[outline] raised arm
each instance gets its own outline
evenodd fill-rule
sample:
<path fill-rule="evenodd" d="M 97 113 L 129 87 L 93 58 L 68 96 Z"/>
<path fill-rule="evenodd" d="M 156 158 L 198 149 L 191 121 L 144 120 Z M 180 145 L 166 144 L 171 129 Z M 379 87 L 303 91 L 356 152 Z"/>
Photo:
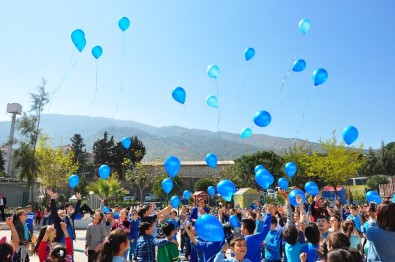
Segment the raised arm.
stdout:
<path fill-rule="evenodd" d="M 80 193 L 76 193 L 76 197 L 78 201 L 77 202 L 75 208 L 73 212 L 70 216 L 72 219 L 75 219 L 76 215 L 79 213 L 81 205 L 81 195 Z"/>
<path fill-rule="evenodd" d="M 47 192 L 51 199 L 51 217 L 54 223 L 60 223 L 60 219 L 57 212 L 58 210 L 56 203 L 57 193 L 55 193 L 51 190 L 48 189 Z"/>
<path fill-rule="evenodd" d="M 9 228 L 10 228 L 11 234 L 13 245 L 14 250 L 15 252 L 18 251 L 19 247 L 19 237 L 18 232 L 17 232 L 13 223 L 13 219 L 12 217 L 8 217 L 7 219 L 6 217 L 6 223 Z"/>

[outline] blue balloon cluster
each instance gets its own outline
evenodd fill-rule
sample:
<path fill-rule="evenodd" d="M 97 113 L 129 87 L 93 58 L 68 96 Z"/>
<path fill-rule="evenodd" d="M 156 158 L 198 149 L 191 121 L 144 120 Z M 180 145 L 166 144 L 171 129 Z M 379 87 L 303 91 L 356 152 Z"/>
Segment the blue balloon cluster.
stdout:
<path fill-rule="evenodd" d="M 79 52 L 82 52 L 86 45 L 85 33 L 80 29 L 77 29 L 72 32 L 71 37 L 73 43 Z"/>
<path fill-rule="evenodd" d="M 296 207 L 297 206 L 298 206 L 297 202 L 296 201 L 296 196 L 299 195 L 302 197 L 302 203 L 303 205 L 306 201 L 306 197 L 305 194 L 302 190 L 298 189 L 295 189 L 291 191 L 288 196 L 289 200 L 292 205 Z"/>
<path fill-rule="evenodd" d="M 366 194 L 366 200 L 369 202 L 374 202 L 378 204 L 379 204 L 383 201 L 382 200 L 380 196 L 377 191 L 368 191 Z"/>
<path fill-rule="evenodd" d="M 343 140 L 349 145 L 356 141 L 356 140 L 358 137 L 358 129 L 353 126 L 349 126 L 345 127 L 342 133 Z"/>
<path fill-rule="evenodd" d="M 222 225 L 219 220 L 215 217 L 209 214 L 204 214 L 198 218 L 195 224 L 195 230 L 198 236 L 204 240 L 207 241 L 223 241 L 225 238 L 224 231 Z"/>
<path fill-rule="evenodd" d="M 191 193 L 189 190 L 185 190 L 183 193 L 183 198 L 187 200 L 189 200 L 190 199 L 192 194 Z"/>
<path fill-rule="evenodd" d="M 130 137 L 124 137 L 121 142 L 122 146 L 126 149 L 129 149 L 132 143 L 132 141 Z"/>
<path fill-rule="evenodd" d="M 278 181 L 278 186 L 282 189 L 286 189 L 284 190 L 288 189 L 288 179 L 284 178 L 280 178 Z"/>
<path fill-rule="evenodd" d="M 240 137 L 243 138 L 247 138 L 251 136 L 252 132 L 253 131 L 249 128 L 244 128 L 241 132 Z"/>
<path fill-rule="evenodd" d="M 288 177 L 292 178 L 295 174 L 297 170 L 297 167 L 295 163 L 293 162 L 288 162 L 285 166 L 284 168 L 285 172 L 288 176 Z"/>
<path fill-rule="evenodd" d="M 79 176 L 74 174 L 70 176 L 68 180 L 69 184 L 71 188 L 75 188 L 79 183 Z"/>
<path fill-rule="evenodd" d="M 256 172 L 255 177 L 255 179 L 258 184 L 264 189 L 268 189 L 273 183 L 274 182 L 274 178 L 268 170 L 264 169 L 260 169 Z"/>
<path fill-rule="evenodd" d="M 205 160 L 208 166 L 212 168 L 216 168 L 217 164 L 217 156 L 215 154 L 209 153 L 211 154 L 207 154 Z"/>
<path fill-rule="evenodd" d="M 216 96 L 212 95 L 210 97 L 209 95 L 206 99 L 206 103 L 210 106 L 214 108 L 217 108 L 218 106 L 218 101 Z"/>
<path fill-rule="evenodd" d="M 221 197 L 227 201 L 231 201 L 232 197 L 236 191 L 236 186 L 231 181 L 227 180 L 221 180 L 217 185 L 217 190 Z"/>
<path fill-rule="evenodd" d="M 248 61 L 254 57 L 255 56 L 255 52 L 254 48 L 247 48 L 244 53 L 246 61 Z"/>
<path fill-rule="evenodd" d="M 173 99 L 178 102 L 182 104 L 184 104 L 186 99 L 186 91 L 181 87 L 177 87 L 173 89 L 172 94 Z"/>
<path fill-rule="evenodd" d="M 123 32 L 127 30 L 130 26 L 130 21 L 127 17 L 123 17 L 119 19 L 118 24 L 119 27 Z"/>
<path fill-rule="evenodd" d="M 295 60 L 291 68 L 292 68 L 292 71 L 296 72 L 300 72 L 304 70 L 306 68 L 306 64 L 305 60 L 301 59 L 296 59 L 298 60 Z"/>
<path fill-rule="evenodd" d="M 262 110 L 255 113 L 253 120 L 256 125 L 260 127 L 264 127 L 268 126 L 271 122 L 271 116 L 269 112 Z"/>
<path fill-rule="evenodd" d="M 210 186 L 207 188 L 207 192 L 210 196 L 214 196 L 216 192 L 215 187 L 214 186 Z"/>
<path fill-rule="evenodd" d="M 171 196 L 170 203 L 173 208 L 178 208 L 181 202 L 181 199 L 177 196 L 173 196 L 172 198 Z"/>
<path fill-rule="evenodd" d="M 304 187 L 305 191 L 310 195 L 315 196 L 319 194 L 319 190 L 318 185 L 314 182 L 310 181 L 306 183 Z"/>
<path fill-rule="evenodd" d="M 166 171 L 171 178 L 175 177 L 179 171 L 181 165 L 180 161 L 177 157 L 173 156 L 170 156 L 165 160 L 164 165 Z"/>
<path fill-rule="evenodd" d="M 93 47 L 92 50 L 92 55 L 95 57 L 93 58 L 99 59 L 101 56 L 103 52 L 102 47 L 98 45 L 97 45 Z"/>
<path fill-rule="evenodd" d="M 313 82 L 315 86 L 321 85 L 322 84 L 326 82 L 328 78 L 328 74 L 326 70 L 322 68 L 317 68 L 313 73 Z"/>
<path fill-rule="evenodd" d="M 219 75 L 220 71 L 218 66 L 216 65 L 210 65 L 209 67 L 208 65 L 207 72 L 209 77 L 213 78 L 217 78 Z"/>
<path fill-rule="evenodd" d="M 169 194 L 173 188 L 173 181 L 169 178 L 167 178 L 163 180 L 162 183 L 162 188 L 166 194 Z"/>
<path fill-rule="evenodd" d="M 111 171 L 109 166 L 105 165 L 104 165 L 100 166 L 100 167 L 98 171 L 99 172 L 99 176 L 103 179 L 107 179 L 109 176 Z"/>

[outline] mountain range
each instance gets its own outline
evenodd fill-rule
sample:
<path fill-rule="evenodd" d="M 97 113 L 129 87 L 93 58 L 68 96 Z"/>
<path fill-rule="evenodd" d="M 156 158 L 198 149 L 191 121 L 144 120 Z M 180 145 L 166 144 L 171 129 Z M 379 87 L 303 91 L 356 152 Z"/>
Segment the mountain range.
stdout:
<path fill-rule="evenodd" d="M 114 136 L 115 141 L 119 141 L 126 136 L 137 136 L 143 143 L 148 151 L 143 161 L 162 161 L 171 155 L 175 155 L 182 161 L 193 161 L 204 160 L 207 153 L 212 153 L 216 154 L 219 160 L 232 160 L 244 154 L 250 154 L 262 150 L 271 150 L 281 155 L 290 147 L 295 143 L 299 144 L 303 143 L 311 147 L 315 150 L 322 151 L 319 144 L 299 139 L 277 137 L 261 134 L 254 134 L 247 139 L 241 139 L 239 134 L 224 132 L 213 132 L 205 130 L 195 129 L 189 129 L 176 126 L 156 127 L 132 121 L 118 120 L 109 118 L 51 114 L 42 114 L 40 126 L 43 133 L 50 135 L 52 146 L 62 146 L 71 144 L 70 138 L 75 134 L 81 134 L 86 145 L 86 150 L 91 153 L 93 144 L 97 140 L 102 138 L 106 130 L 110 136 Z M 0 121 L 0 143 L 4 144 L 8 139 L 11 121 Z M 18 138 L 18 131 L 15 129 L 15 137 Z"/>

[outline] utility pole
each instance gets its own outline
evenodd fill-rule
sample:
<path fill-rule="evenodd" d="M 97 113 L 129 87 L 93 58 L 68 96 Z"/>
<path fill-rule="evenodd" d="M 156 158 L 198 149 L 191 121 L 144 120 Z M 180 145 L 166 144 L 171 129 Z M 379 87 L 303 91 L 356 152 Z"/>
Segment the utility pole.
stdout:
<path fill-rule="evenodd" d="M 10 133 L 9 138 L 7 154 L 8 155 L 7 170 L 7 175 L 10 176 L 10 171 L 12 156 L 12 146 L 14 138 L 14 131 L 16 119 L 16 114 L 21 115 L 22 111 L 22 107 L 20 104 L 16 103 L 8 103 L 6 112 L 8 113 L 12 113 L 12 117 Z"/>

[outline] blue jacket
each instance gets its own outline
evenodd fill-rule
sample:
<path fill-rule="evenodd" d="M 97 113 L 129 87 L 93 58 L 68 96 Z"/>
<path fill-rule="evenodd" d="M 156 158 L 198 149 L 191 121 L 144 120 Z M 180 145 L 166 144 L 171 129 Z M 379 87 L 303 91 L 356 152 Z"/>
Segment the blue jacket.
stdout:
<path fill-rule="evenodd" d="M 192 221 L 192 219 L 198 219 L 198 207 L 194 207 L 191 212 L 190 214 L 189 221 L 193 222 Z M 207 207 L 203 207 L 203 208 L 208 215 L 210 212 L 208 208 Z"/>

